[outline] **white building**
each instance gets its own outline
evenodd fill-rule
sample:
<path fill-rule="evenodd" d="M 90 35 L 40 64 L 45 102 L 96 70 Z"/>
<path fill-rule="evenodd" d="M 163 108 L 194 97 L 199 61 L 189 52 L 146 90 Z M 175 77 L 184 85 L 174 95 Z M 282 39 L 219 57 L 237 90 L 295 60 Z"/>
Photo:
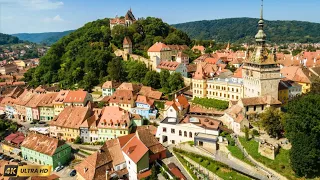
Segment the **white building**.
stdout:
<path fill-rule="evenodd" d="M 174 72 L 181 73 L 181 74 L 183 77 L 187 77 L 187 69 L 186 64 L 180 63 L 176 61 L 162 61 L 157 65 L 156 69 L 157 67 L 157 72 L 161 72 L 161 70 L 167 70 L 171 73 L 170 74 Z"/>

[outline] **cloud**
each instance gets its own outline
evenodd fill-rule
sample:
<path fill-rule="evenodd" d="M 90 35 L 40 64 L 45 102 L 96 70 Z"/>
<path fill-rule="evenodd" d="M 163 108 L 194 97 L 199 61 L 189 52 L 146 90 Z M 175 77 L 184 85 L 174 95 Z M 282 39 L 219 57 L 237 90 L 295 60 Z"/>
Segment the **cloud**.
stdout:
<path fill-rule="evenodd" d="M 44 18 L 43 21 L 46 22 L 61 22 L 66 21 L 59 16 L 61 15 L 56 15 L 55 17 L 51 18 Z"/>
<path fill-rule="evenodd" d="M 56 9 L 61 7 L 65 4 L 61 1 L 53 0 L 0 0 L 0 3 L 6 6 L 8 6 L 15 7 L 16 5 L 24 7 L 31 9 L 42 10 Z"/>

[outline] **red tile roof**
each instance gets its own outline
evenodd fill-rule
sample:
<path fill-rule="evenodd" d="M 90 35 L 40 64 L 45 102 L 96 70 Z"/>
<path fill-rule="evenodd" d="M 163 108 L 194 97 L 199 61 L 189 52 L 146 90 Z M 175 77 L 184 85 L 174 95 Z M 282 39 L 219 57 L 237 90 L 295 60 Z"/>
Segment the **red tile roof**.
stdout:
<path fill-rule="evenodd" d="M 64 101 L 67 96 L 67 94 L 71 91 L 67 90 L 61 90 L 56 97 L 53 102 L 53 104 L 63 104 Z"/>
<path fill-rule="evenodd" d="M 234 73 L 233 77 L 238 78 L 242 78 L 242 68 L 243 70 L 242 65 L 241 67 L 237 69 Z"/>
<path fill-rule="evenodd" d="M 160 100 L 161 96 L 162 96 L 162 92 L 154 90 L 150 87 L 146 86 L 142 86 L 138 94 L 141 95 L 145 96 L 152 99 Z"/>
<path fill-rule="evenodd" d="M 138 95 L 136 102 L 136 103 L 147 104 L 150 106 L 152 106 L 154 104 L 154 100 L 152 100 L 146 97 L 147 96 Z"/>
<path fill-rule="evenodd" d="M 74 106 L 67 106 L 69 107 L 65 107 L 62 112 L 51 121 L 50 122 L 50 126 L 56 126 L 75 129 L 80 127 L 80 126 L 83 122 L 85 120 L 91 115 L 91 111 L 88 107 Z"/>
<path fill-rule="evenodd" d="M 98 127 L 101 128 L 114 128 L 118 129 L 121 128 L 126 129 L 129 127 L 131 119 L 130 121 L 130 119 L 129 112 L 121 108 L 117 107 L 108 106 L 104 108 L 103 113 L 99 122 Z M 123 128 L 122 126 L 124 125 L 125 127 Z M 119 124 L 120 126 L 117 125 Z"/>
<path fill-rule="evenodd" d="M 198 126 L 201 127 L 208 129 L 218 130 L 219 129 L 221 124 L 222 124 L 221 121 L 209 118 L 197 116 L 188 116 L 190 115 L 186 116 L 181 122 L 180 120 L 180 124 L 187 123 L 193 123 L 193 124 Z M 189 119 L 192 119 L 193 118 L 198 120 L 198 122 L 194 123 Z"/>
<path fill-rule="evenodd" d="M 167 51 L 172 50 L 165 44 L 160 42 L 156 42 L 155 44 L 148 49 L 148 52 L 156 52 Z"/>
<path fill-rule="evenodd" d="M 130 38 L 126 36 L 123 41 L 123 45 L 132 45 L 131 39 Z"/>
<path fill-rule="evenodd" d="M 173 163 L 169 163 L 168 166 L 169 170 L 171 171 L 174 176 L 181 180 L 187 180 L 187 179 L 182 173 L 178 167 Z"/>
<path fill-rule="evenodd" d="M 179 66 L 181 64 L 175 61 L 161 61 L 160 64 L 158 64 L 157 68 L 160 69 L 164 69 L 172 71 L 175 71 Z"/>
<path fill-rule="evenodd" d="M 40 96 L 41 99 L 38 104 L 38 106 L 52 107 L 53 105 L 54 99 L 57 97 L 58 93 L 54 92 L 56 93 L 51 93 L 43 94 L 45 95 L 41 98 Z"/>
<path fill-rule="evenodd" d="M 182 94 L 178 95 L 180 96 L 177 96 L 176 100 L 177 98 L 177 100 L 183 108 L 184 109 L 188 108 L 189 107 L 189 103 L 186 97 Z"/>
<path fill-rule="evenodd" d="M 121 84 L 113 81 L 107 81 L 102 85 L 102 88 L 112 89 L 111 88 L 115 89 L 119 87 L 120 85 Z"/>
<path fill-rule="evenodd" d="M 257 97 L 241 98 L 241 100 L 244 106 L 262 105 L 278 105 L 282 103 L 278 100 L 269 95 L 265 96 Z"/>
<path fill-rule="evenodd" d="M 134 98 L 133 94 L 131 90 L 122 90 L 118 89 L 118 91 L 117 89 L 111 97 L 110 95 L 108 102 L 111 103 L 128 104 L 133 104 L 134 100 Z"/>
<path fill-rule="evenodd" d="M 134 137 L 130 139 L 127 143 L 122 149 L 125 154 L 134 162 L 137 164 L 143 156 L 147 153 L 149 149 L 135 136 Z"/>
<path fill-rule="evenodd" d="M 67 95 L 64 101 L 64 103 L 84 103 L 86 97 L 88 93 L 87 91 L 78 90 L 76 91 L 70 91 Z"/>
<path fill-rule="evenodd" d="M 202 52 L 205 51 L 205 47 L 203 46 L 198 45 L 200 46 L 195 46 L 191 49 L 193 50 L 197 50 L 196 49 Z"/>
<path fill-rule="evenodd" d="M 51 156 L 55 153 L 57 148 L 65 144 L 64 142 L 59 140 L 55 138 L 47 137 L 47 136 L 34 133 L 30 133 L 25 139 L 21 145 L 23 147 L 33 150 L 37 152 Z"/>

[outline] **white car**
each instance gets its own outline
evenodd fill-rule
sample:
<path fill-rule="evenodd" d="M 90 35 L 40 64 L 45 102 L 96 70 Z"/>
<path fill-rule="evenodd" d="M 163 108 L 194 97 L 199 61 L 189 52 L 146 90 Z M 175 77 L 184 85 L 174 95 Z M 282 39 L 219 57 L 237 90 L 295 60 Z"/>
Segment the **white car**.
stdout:
<path fill-rule="evenodd" d="M 58 172 L 64 168 L 65 167 L 61 165 L 61 166 L 56 167 L 54 171 L 57 172 Z"/>

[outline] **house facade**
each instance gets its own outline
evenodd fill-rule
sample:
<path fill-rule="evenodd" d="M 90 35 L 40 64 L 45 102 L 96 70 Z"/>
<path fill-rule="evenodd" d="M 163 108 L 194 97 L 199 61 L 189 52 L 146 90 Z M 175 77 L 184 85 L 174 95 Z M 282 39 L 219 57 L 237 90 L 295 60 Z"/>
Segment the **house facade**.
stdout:
<path fill-rule="evenodd" d="M 57 97 L 58 93 L 48 93 L 43 95 L 45 96 L 42 98 L 38 104 L 38 106 L 40 114 L 40 120 L 44 121 L 48 121 L 52 120 L 55 116 L 54 110 L 54 106 L 53 103 L 55 98 Z"/>
<path fill-rule="evenodd" d="M 178 61 L 162 61 L 157 65 L 156 69 L 157 67 L 157 72 L 161 72 L 163 70 L 167 70 L 171 73 L 170 74 L 174 72 L 180 73 L 183 77 L 187 77 L 187 69 L 186 64 L 177 62 Z"/>
<path fill-rule="evenodd" d="M 154 100 L 152 100 L 146 97 L 147 96 L 138 95 L 137 100 L 136 98 L 135 104 L 136 104 L 134 108 L 131 108 L 131 113 L 134 114 L 138 114 L 144 118 L 148 119 L 155 119 L 157 114 L 157 110 L 155 108 L 154 104 Z"/>
<path fill-rule="evenodd" d="M 65 107 L 64 102 L 64 101 L 67 96 L 69 92 L 68 90 L 61 90 L 58 94 L 56 98 L 54 99 L 53 103 L 54 111 L 54 115 L 56 116 L 60 114 Z"/>
<path fill-rule="evenodd" d="M 157 67 L 160 62 L 164 60 L 172 60 L 172 53 L 170 48 L 165 44 L 160 42 L 156 42 L 155 44 L 148 49 L 148 55 L 150 58 L 152 62 L 152 70 L 157 70 Z"/>
<path fill-rule="evenodd" d="M 61 165 L 64 165 L 69 162 L 69 161 L 71 157 L 71 147 L 67 144 L 57 139 L 48 137 L 43 135 L 32 133 L 25 138 L 25 139 L 21 145 L 22 156 L 24 159 L 37 164 L 42 165 L 50 165 L 54 170 L 57 166 Z"/>
<path fill-rule="evenodd" d="M 108 96 L 112 96 L 113 94 L 116 90 L 120 84 L 121 83 L 117 83 L 112 81 L 106 81 L 102 86 L 102 96 L 104 97 Z"/>

